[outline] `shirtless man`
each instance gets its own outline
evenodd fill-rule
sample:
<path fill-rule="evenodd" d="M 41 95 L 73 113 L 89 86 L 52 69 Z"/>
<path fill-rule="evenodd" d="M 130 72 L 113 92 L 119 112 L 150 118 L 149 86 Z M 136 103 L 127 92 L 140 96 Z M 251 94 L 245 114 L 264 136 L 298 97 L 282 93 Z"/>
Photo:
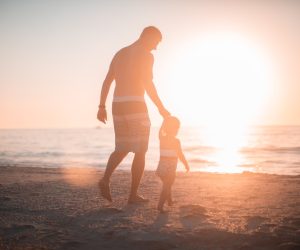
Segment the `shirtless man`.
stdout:
<path fill-rule="evenodd" d="M 162 38 L 161 32 L 155 27 L 151 26 L 145 28 L 136 42 L 118 51 L 112 60 L 101 90 L 100 102 L 97 119 L 106 124 L 107 116 L 105 105 L 108 93 L 112 82 L 115 80 L 115 88 L 113 96 L 112 110 L 115 136 L 115 150 L 109 157 L 103 178 L 100 180 L 99 185 L 102 196 L 109 201 L 112 201 L 110 190 L 110 178 L 115 169 L 129 152 L 133 152 L 135 155 L 132 163 L 131 172 L 132 176 L 130 193 L 128 203 L 144 202 L 148 200 L 137 194 L 141 178 L 143 174 L 145 165 L 145 157 L 148 147 L 150 128 L 150 121 L 146 104 L 144 98 L 145 91 L 157 107 L 160 114 L 164 117 L 170 115 L 162 103 L 158 95 L 154 84 L 152 80 L 152 68 L 154 60 L 151 51 L 155 49 Z"/>

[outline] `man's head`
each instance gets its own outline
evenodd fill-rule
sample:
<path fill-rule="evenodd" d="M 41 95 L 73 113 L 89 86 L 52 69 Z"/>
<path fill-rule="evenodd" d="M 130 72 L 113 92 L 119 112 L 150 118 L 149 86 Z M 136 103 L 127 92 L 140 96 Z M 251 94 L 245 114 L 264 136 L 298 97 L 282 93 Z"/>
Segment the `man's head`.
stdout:
<path fill-rule="evenodd" d="M 139 39 L 142 43 L 145 48 L 150 51 L 156 48 L 158 44 L 162 39 L 162 35 L 159 29 L 153 26 L 149 26 L 145 28 L 144 29 L 141 34 Z"/>

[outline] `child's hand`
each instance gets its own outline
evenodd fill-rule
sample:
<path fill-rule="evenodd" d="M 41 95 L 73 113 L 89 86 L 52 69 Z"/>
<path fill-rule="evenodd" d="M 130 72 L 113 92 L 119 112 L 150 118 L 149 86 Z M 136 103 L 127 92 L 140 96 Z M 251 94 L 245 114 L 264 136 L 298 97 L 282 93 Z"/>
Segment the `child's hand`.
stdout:
<path fill-rule="evenodd" d="M 186 174 L 187 173 L 191 170 L 190 169 L 189 165 L 187 165 L 185 166 L 186 170 Z"/>

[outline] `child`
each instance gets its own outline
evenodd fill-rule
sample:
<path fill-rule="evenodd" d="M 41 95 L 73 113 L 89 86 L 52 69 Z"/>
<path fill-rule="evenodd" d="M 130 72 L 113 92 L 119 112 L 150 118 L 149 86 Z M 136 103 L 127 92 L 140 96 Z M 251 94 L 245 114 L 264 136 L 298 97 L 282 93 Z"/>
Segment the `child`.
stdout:
<path fill-rule="evenodd" d="M 157 209 L 162 213 L 165 212 L 163 208 L 165 202 L 167 201 L 170 207 L 173 203 L 171 195 L 171 188 L 173 184 L 175 179 L 177 163 L 178 159 L 182 161 L 188 173 L 189 170 L 189 166 L 182 151 L 179 139 L 176 138 L 180 125 L 180 121 L 175 117 L 169 115 L 163 122 L 159 132 L 160 146 L 160 158 L 156 173 L 162 181 L 162 189 Z"/>

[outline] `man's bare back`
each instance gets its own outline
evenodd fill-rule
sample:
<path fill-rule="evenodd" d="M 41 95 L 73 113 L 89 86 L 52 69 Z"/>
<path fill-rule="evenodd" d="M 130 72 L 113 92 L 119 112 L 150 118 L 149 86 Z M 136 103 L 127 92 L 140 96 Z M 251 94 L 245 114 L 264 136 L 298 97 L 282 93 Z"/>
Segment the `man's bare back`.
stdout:
<path fill-rule="evenodd" d="M 152 81 L 152 76 L 153 56 L 150 52 L 145 50 L 141 45 L 137 43 L 133 43 L 133 44 L 120 50 L 113 58 L 111 66 L 115 76 L 115 81 L 116 83 L 114 92 L 114 96 L 144 96 L 145 90 L 145 83 L 151 81 Z"/>

